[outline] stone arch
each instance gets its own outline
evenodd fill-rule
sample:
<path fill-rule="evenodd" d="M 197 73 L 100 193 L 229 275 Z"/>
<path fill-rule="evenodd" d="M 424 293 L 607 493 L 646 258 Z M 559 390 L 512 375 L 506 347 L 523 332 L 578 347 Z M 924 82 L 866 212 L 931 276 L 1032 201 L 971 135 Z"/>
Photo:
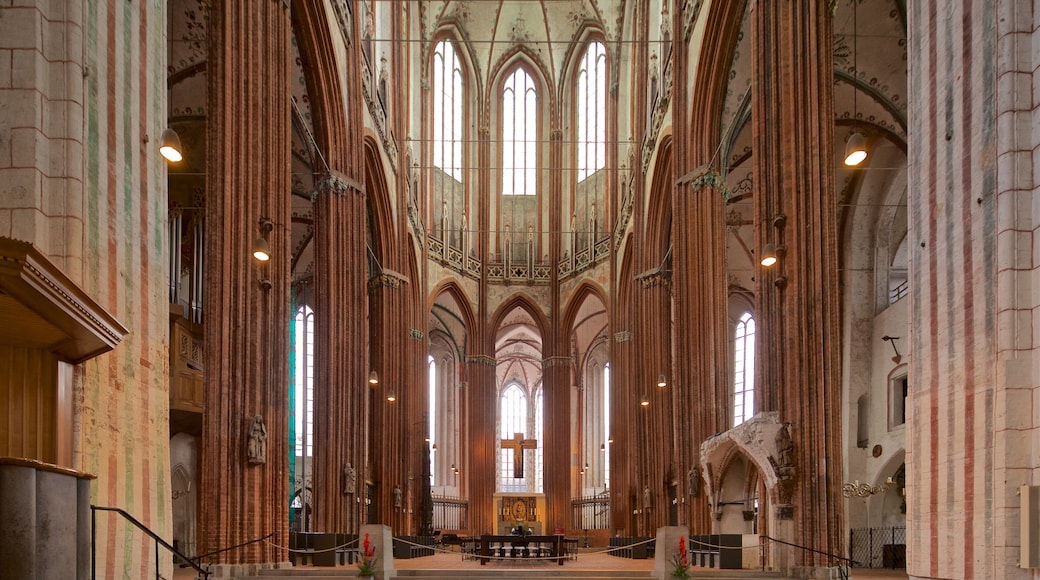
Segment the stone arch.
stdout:
<path fill-rule="evenodd" d="M 708 439 L 700 446 L 700 460 L 707 501 L 714 511 L 718 509 L 723 476 L 729 464 L 737 454 L 742 455 L 758 472 L 765 494 L 760 500 L 782 509 L 789 501 L 790 488 L 797 479 L 797 474 L 782 474 L 777 472 L 783 470 L 779 463 L 776 439 L 783 425 L 777 412 L 762 412 L 738 426 Z M 770 522 L 777 518 L 767 517 Z"/>

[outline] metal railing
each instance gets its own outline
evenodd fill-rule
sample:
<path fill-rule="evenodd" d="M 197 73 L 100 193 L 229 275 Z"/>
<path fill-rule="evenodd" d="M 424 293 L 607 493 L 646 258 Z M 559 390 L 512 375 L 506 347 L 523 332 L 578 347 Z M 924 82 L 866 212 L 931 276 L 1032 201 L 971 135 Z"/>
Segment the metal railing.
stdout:
<path fill-rule="evenodd" d="M 610 504 L 609 491 L 595 495 L 578 498 L 571 500 L 572 510 L 572 526 L 576 529 L 588 530 L 593 529 L 610 529 Z"/>
<path fill-rule="evenodd" d="M 808 547 L 777 539 L 767 535 L 760 535 L 761 563 L 764 571 L 766 564 L 765 550 L 766 544 L 764 540 L 791 547 L 815 554 L 826 556 L 837 561 L 837 566 L 841 579 L 848 580 L 850 577 L 850 568 L 857 565 L 857 562 L 849 558 Z"/>
<path fill-rule="evenodd" d="M 468 510 L 468 501 L 462 498 L 447 496 L 439 496 L 435 495 L 432 497 L 433 509 L 433 526 L 435 529 L 450 530 L 461 530 L 467 528 Z"/>
<path fill-rule="evenodd" d="M 204 578 L 209 579 L 210 572 L 183 554 L 127 512 L 119 508 L 91 505 L 91 580 L 96 580 L 97 524 L 97 511 L 105 511 L 117 513 L 155 541 L 155 580 L 161 580 L 159 550 L 160 545 L 182 560 L 195 570 Z"/>

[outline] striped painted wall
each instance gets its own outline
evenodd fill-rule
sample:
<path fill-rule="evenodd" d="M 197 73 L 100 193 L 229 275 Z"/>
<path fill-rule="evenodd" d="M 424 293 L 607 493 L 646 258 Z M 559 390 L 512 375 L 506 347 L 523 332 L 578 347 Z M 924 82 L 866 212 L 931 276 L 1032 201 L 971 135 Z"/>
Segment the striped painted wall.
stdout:
<path fill-rule="evenodd" d="M 1040 328 L 1036 233 L 1040 204 L 1034 201 L 1033 150 L 1040 142 L 1035 130 L 1033 56 L 1037 39 L 1032 3 L 1012 0 L 936 0 L 910 3 L 910 179 L 911 387 L 912 395 L 907 440 L 908 570 L 911 577 L 946 578 L 1036 578 L 1037 574 L 1017 568 L 1019 537 L 1018 485 L 1038 482 L 1037 340 L 1033 328 Z"/>
<path fill-rule="evenodd" d="M 168 250 L 164 231 L 167 213 L 165 168 L 155 149 L 166 118 L 165 66 L 166 62 L 165 1 L 65 0 L 69 6 L 83 6 L 84 107 L 84 260 L 84 286 L 94 298 L 132 331 L 114 351 L 84 365 L 78 373 L 78 468 L 98 475 L 92 492 L 96 504 L 122 507 L 167 539 L 172 537 L 168 439 L 168 304 L 165 281 Z M 154 578 L 154 545 L 111 516 L 98 516 L 98 578 Z M 162 565 L 165 578 L 173 574 L 169 563 Z"/>

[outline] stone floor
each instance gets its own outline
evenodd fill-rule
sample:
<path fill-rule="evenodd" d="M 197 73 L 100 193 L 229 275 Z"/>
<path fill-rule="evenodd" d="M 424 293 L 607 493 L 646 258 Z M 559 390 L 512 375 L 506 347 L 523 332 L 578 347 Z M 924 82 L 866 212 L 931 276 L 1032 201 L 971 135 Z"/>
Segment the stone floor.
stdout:
<path fill-rule="evenodd" d="M 475 560 L 463 560 L 459 552 L 442 552 L 429 557 L 406 560 L 395 560 L 395 568 L 401 570 L 487 570 L 490 578 L 500 571 L 516 569 L 518 564 L 510 561 L 492 562 L 482 568 Z M 576 561 L 568 561 L 563 565 L 568 568 L 593 571 L 601 570 L 653 571 L 654 560 L 636 560 L 611 556 L 602 552 L 591 550 L 580 553 Z M 851 576 L 856 580 L 880 580 L 907 579 L 906 570 L 854 569 Z M 557 565 L 546 562 L 524 561 L 519 565 L 526 569 L 534 568 L 555 569 Z M 190 569 L 177 569 L 174 575 L 174 580 L 190 580 L 193 576 Z M 700 568 L 691 568 L 691 572 L 696 572 L 696 577 L 711 577 L 712 569 Z"/>

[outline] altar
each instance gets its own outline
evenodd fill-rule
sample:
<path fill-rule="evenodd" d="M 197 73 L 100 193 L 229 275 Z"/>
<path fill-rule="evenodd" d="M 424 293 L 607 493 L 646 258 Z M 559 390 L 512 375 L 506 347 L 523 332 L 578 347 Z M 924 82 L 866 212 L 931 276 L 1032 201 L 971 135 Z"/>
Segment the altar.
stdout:
<path fill-rule="evenodd" d="M 481 535 L 477 542 L 476 553 L 481 565 L 485 565 L 491 558 L 549 558 L 562 566 L 566 556 L 565 547 L 565 539 L 563 535 Z"/>

